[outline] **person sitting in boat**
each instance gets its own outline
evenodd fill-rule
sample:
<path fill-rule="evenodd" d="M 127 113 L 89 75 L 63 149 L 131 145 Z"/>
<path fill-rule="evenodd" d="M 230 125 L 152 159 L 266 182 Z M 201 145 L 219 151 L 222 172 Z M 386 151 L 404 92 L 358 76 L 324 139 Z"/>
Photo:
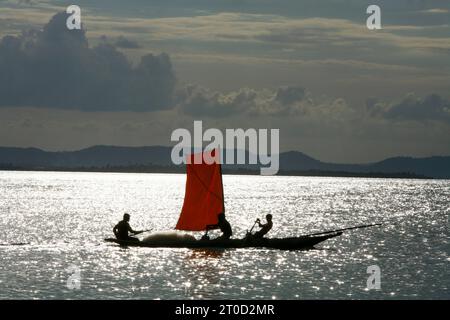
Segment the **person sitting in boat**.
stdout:
<path fill-rule="evenodd" d="M 215 240 L 229 239 L 232 235 L 232 229 L 230 223 L 226 220 L 225 215 L 224 213 L 220 213 L 218 216 L 218 223 L 215 225 L 208 225 L 207 227 L 207 231 L 219 228 L 222 233 L 222 235 Z"/>
<path fill-rule="evenodd" d="M 272 216 L 271 214 L 267 214 L 266 217 L 267 223 L 263 224 L 262 225 L 259 219 L 256 220 L 256 222 L 261 229 L 253 235 L 253 237 L 258 238 L 262 238 L 271 230 L 273 225 L 272 220 Z"/>
<path fill-rule="evenodd" d="M 129 224 L 130 219 L 130 215 L 126 212 L 123 217 L 123 220 L 119 222 L 115 227 L 114 225 L 113 232 L 114 234 L 118 240 L 135 241 L 140 241 L 137 238 L 129 236 L 129 232 L 135 235 L 145 232 L 143 231 L 137 231 L 133 230 Z"/>

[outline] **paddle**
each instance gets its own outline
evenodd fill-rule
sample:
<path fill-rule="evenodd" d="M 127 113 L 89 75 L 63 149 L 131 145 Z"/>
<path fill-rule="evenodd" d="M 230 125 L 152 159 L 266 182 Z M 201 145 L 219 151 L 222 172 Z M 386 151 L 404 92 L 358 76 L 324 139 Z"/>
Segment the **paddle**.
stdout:
<path fill-rule="evenodd" d="M 134 234 L 137 235 L 142 234 L 143 233 L 152 231 L 152 229 L 147 229 L 149 230 L 143 230 L 136 233 Z"/>
<path fill-rule="evenodd" d="M 374 224 L 365 225 L 350 227 L 346 228 L 333 230 L 329 231 L 314 233 L 306 235 L 307 236 L 313 236 L 322 235 L 339 232 L 356 229 L 372 227 L 373 226 L 380 226 L 383 224 L 379 223 Z"/>
<path fill-rule="evenodd" d="M 257 219 L 254 223 L 252 227 L 248 233 L 251 233 L 254 228 L 259 221 L 259 219 Z"/>

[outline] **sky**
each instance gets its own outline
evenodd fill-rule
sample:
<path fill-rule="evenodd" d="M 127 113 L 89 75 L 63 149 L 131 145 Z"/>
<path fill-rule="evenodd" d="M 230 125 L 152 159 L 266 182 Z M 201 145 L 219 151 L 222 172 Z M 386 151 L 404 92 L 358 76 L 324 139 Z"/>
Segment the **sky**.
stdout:
<path fill-rule="evenodd" d="M 51 1 L 19 0 L 0 0 L 0 146 L 36 147 L 48 150 L 75 150 L 94 145 L 173 145 L 169 137 L 176 128 L 192 128 L 194 120 L 202 120 L 205 128 L 280 128 L 280 147 L 281 151 L 298 150 L 323 161 L 357 163 L 378 161 L 393 156 L 415 156 L 450 155 L 450 2 L 441 0 L 401 0 L 393 1 L 337 0 L 128 0 Z M 81 8 L 82 30 L 67 30 L 65 9 L 73 3 Z M 367 7 L 376 3 L 381 9 L 382 30 L 370 30 L 366 27 Z"/>

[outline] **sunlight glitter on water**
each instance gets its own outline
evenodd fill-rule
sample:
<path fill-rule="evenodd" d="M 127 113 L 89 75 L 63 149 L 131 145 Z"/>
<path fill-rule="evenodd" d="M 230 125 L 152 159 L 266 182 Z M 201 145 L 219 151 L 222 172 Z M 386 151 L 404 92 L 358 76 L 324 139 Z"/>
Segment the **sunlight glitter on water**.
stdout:
<path fill-rule="evenodd" d="M 450 197 L 449 181 L 301 177 L 224 176 L 226 211 L 236 237 L 242 237 L 257 217 L 262 218 L 269 212 L 274 215 L 274 226 L 270 237 L 283 237 L 376 222 L 385 222 L 384 227 L 356 230 L 321 244 L 319 250 L 293 252 L 259 249 L 208 250 L 133 248 L 126 249 L 102 242 L 125 211 L 132 215 L 131 225 L 137 229 L 171 230 L 176 223 L 183 202 L 185 176 L 176 174 L 118 174 L 96 173 L 8 172 L 0 172 L 0 226 L 4 232 L 0 234 L 2 261 L 0 268 L 0 298 L 81 298 L 85 299 L 112 298 L 154 299 L 213 298 L 281 299 L 348 298 L 356 299 L 375 298 L 449 298 L 448 249 L 448 205 Z M 381 270 L 382 290 L 366 290 L 369 265 L 378 265 Z M 70 274 L 66 270 L 71 265 L 79 266 L 81 275 L 81 289 L 71 291 L 66 285 Z M 14 243 L 30 243 L 22 246 L 8 245 Z"/>

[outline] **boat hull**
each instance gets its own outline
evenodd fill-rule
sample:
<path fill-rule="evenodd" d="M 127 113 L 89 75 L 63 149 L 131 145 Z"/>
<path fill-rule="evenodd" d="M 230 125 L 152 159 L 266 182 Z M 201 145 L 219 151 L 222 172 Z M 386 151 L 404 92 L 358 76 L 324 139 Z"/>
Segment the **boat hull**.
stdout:
<path fill-rule="evenodd" d="M 116 243 L 122 246 L 133 247 L 149 247 L 156 248 L 160 247 L 171 248 L 216 248 L 220 249 L 235 248 L 264 248 L 284 250 L 303 250 L 312 249 L 317 244 L 324 241 L 342 234 L 341 232 L 318 236 L 308 236 L 284 238 L 243 239 L 215 240 L 193 240 L 189 239 L 177 240 L 159 240 L 142 242 L 121 240 L 110 238 L 105 239 L 104 241 Z"/>

